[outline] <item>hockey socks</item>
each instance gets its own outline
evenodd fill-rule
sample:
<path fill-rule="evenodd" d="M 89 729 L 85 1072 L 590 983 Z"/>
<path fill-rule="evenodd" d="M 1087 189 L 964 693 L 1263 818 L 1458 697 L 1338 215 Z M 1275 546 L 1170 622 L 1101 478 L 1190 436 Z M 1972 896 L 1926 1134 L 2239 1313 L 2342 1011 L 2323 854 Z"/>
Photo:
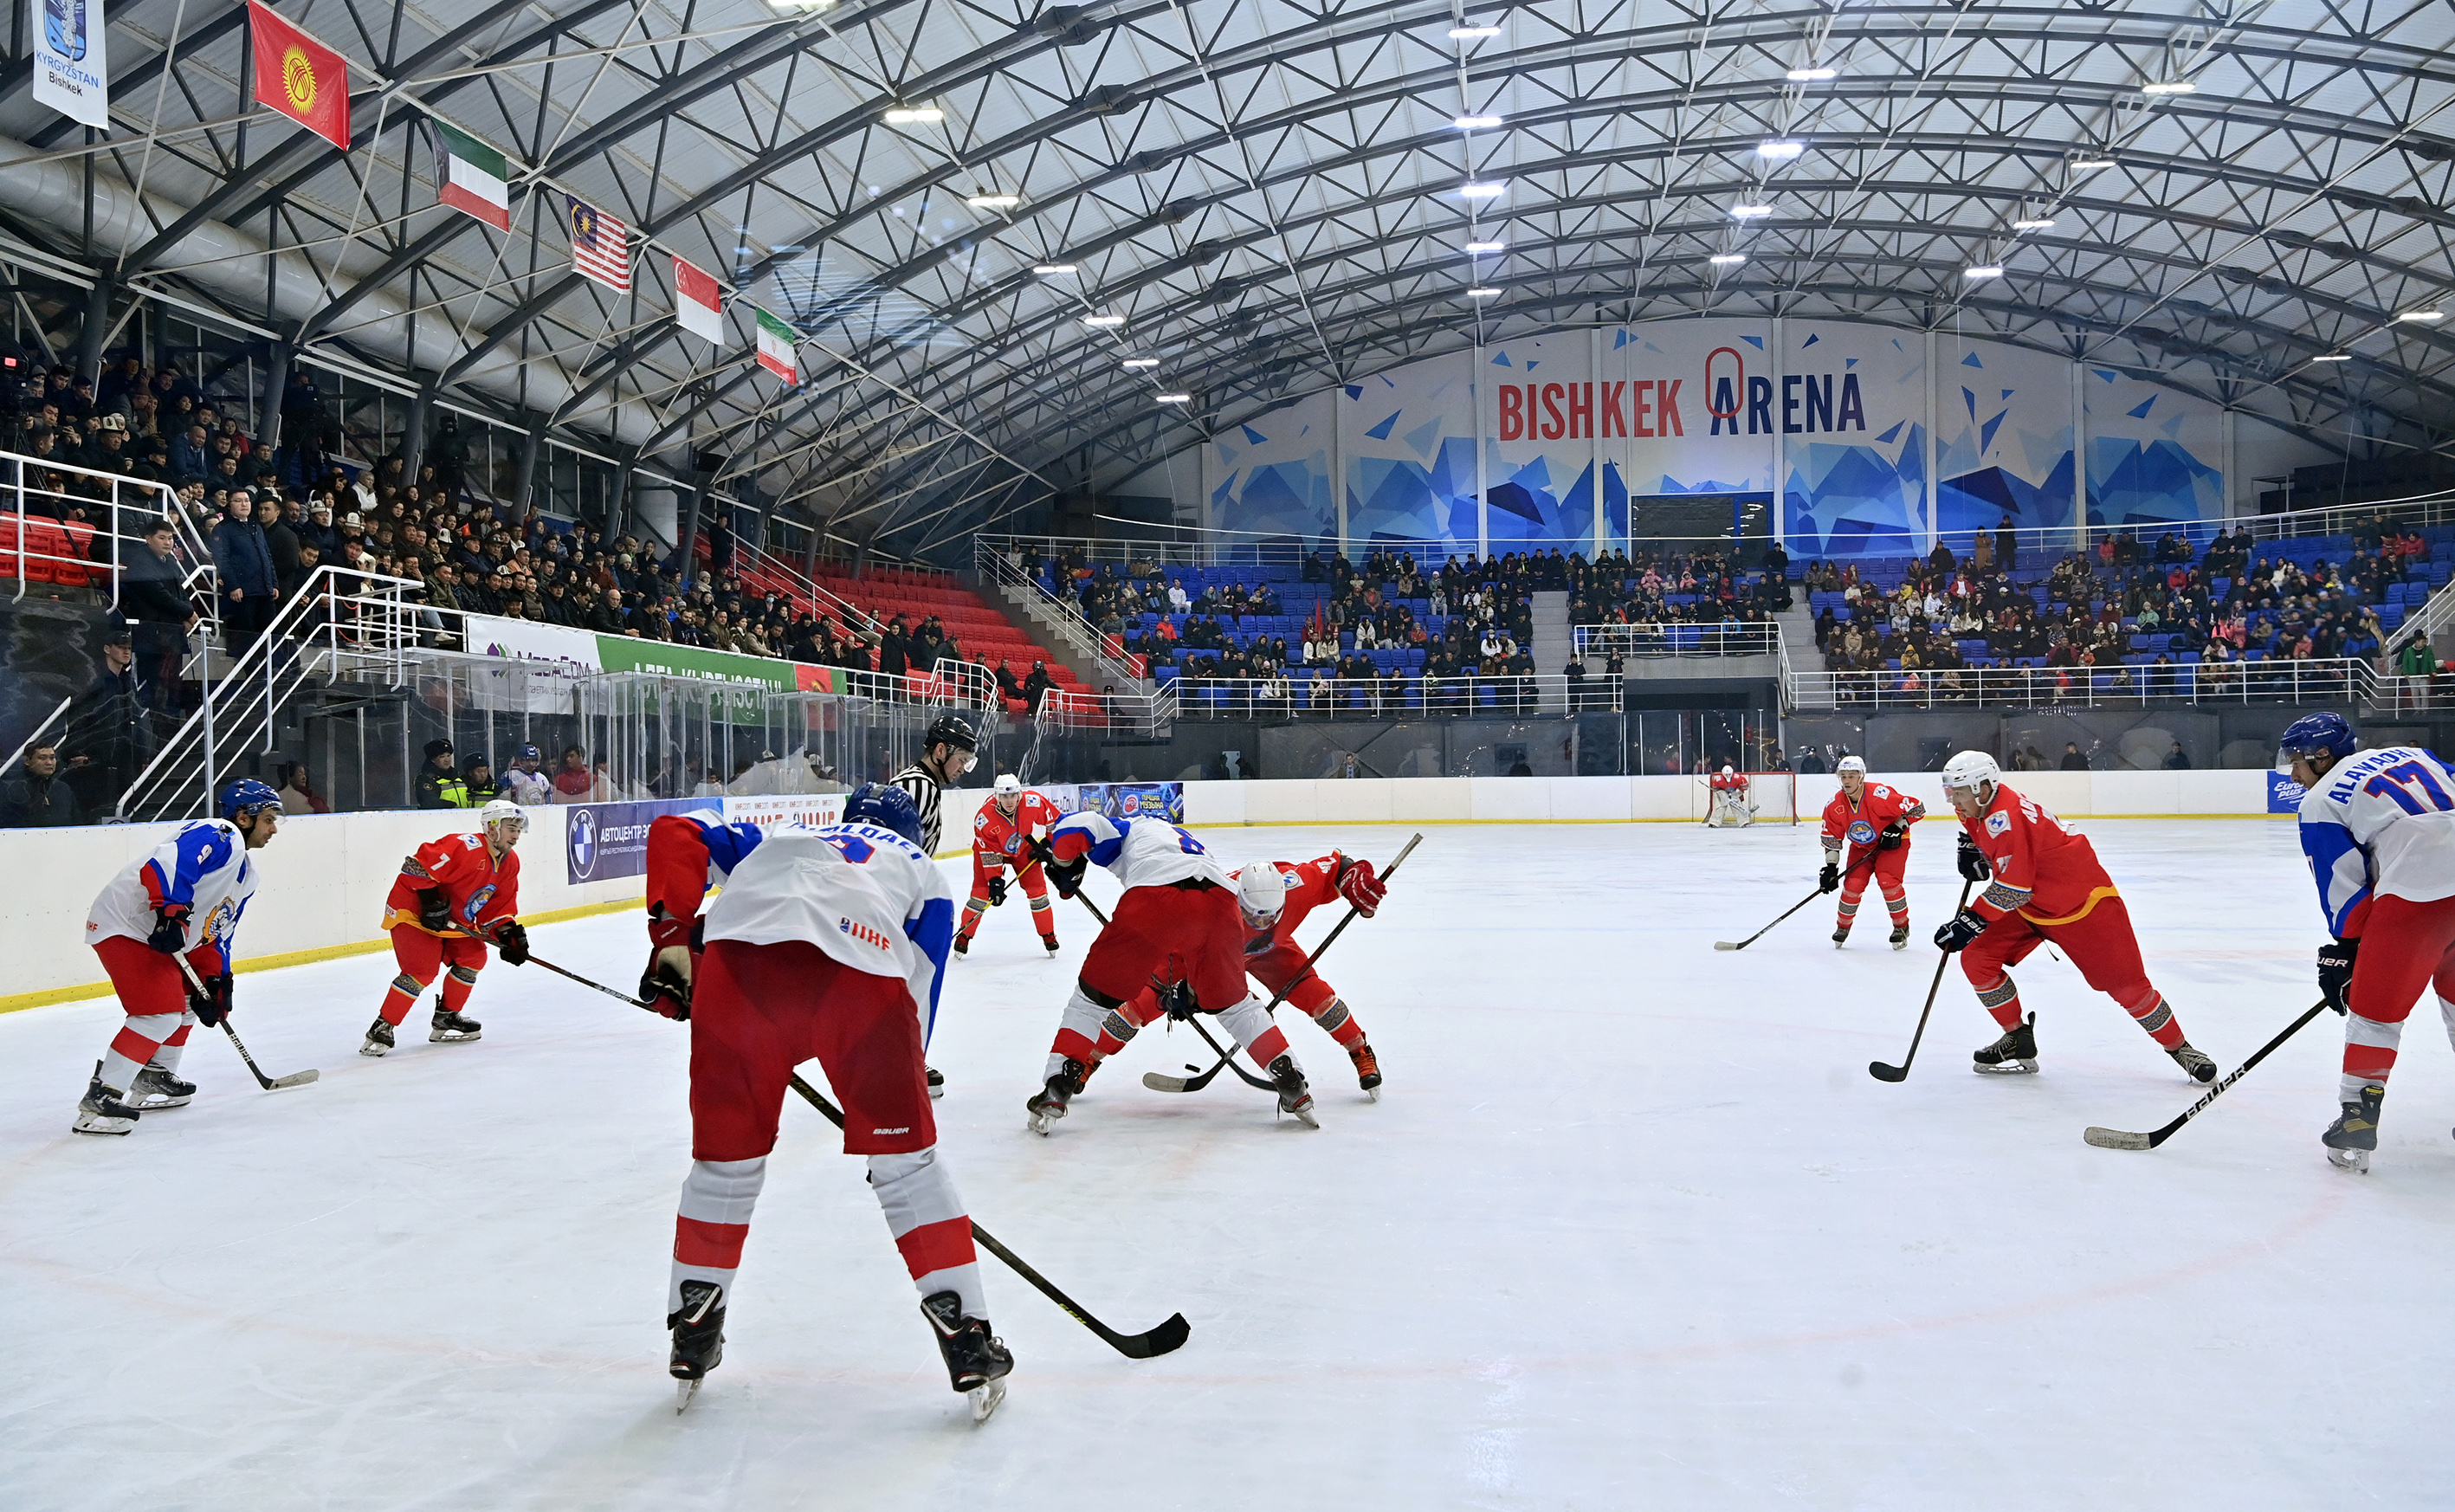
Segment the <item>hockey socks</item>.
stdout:
<path fill-rule="evenodd" d="M 683 1309 L 682 1284 L 689 1279 L 714 1283 L 729 1296 L 757 1199 L 763 1184 L 766 1159 L 762 1156 L 740 1161 L 695 1161 L 682 1191 L 677 1216 L 674 1259 L 669 1285 L 668 1313 Z"/>
<path fill-rule="evenodd" d="M 1341 998 L 1333 996 L 1317 1009 L 1309 1011 L 1309 1014 L 1318 1027 L 1330 1034 L 1336 1044 L 1352 1052 L 1354 1047 L 1365 1042 L 1365 1030 Z"/>
<path fill-rule="evenodd" d="M 1267 1068 L 1279 1057 L 1290 1053 L 1285 1034 L 1272 1021 L 1259 999 L 1249 997 L 1218 1014 L 1220 1021 L 1256 1064 Z"/>
<path fill-rule="evenodd" d="M 423 992 L 426 985 L 405 972 L 397 975 L 388 990 L 379 1010 L 379 1015 L 384 1022 L 396 1029 L 405 1019 Z"/>
<path fill-rule="evenodd" d="M 129 1089 L 148 1063 L 157 1065 L 168 1071 L 175 1071 L 195 1018 L 184 1010 L 180 1012 L 127 1017 L 109 1048 L 97 1077 L 106 1088 Z"/>
<path fill-rule="evenodd" d="M 2126 1011 L 2160 1046 L 2171 1052 L 2184 1044 L 2183 1032 L 2170 1006 L 2152 987 L 2146 996 L 2136 1005 L 2126 1005 Z"/>
<path fill-rule="evenodd" d="M 1120 1011 L 1122 1004 L 1099 1002 L 1079 980 L 1069 996 L 1044 1070 L 1044 1079 L 1060 1073 L 1064 1062 L 1069 1059 L 1087 1065 L 1119 1048 L 1139 1029 Z"/>
<path fill-rule="evenodd" d="M 964 1318 L 985 1318 L 987 1310 L 970 1221 L 949 1175 L 936 1160 L 933 1147 L 917 1152 L 870 1156 L 868 1178 L 909 1275 L 923 1297 L 949 1291 L 959 1295 Z"/>

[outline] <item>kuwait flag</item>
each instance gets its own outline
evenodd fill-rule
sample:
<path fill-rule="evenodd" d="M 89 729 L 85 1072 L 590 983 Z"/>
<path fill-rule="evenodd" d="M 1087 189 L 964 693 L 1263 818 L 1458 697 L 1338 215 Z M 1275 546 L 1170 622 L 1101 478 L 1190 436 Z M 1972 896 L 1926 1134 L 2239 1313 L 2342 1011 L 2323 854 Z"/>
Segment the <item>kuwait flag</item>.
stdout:
<path fill-rule="evenodd" d="M 672 259 L 677 300 L 677 321 L 682 330 L 720 347 L 724 343 L 721 317 L 721 291 L 714 277 L 677 255 Z"/>
<path fill-rule="evenodd" d="M 439 121 L 432 121 L 444 160 L 438 197 L 440 203 L 466 213 L 500 230 L 508 231 L 510 224 L 506 160 L 500 153 Z"/>
<path fill-rule="evenodd" d="M 795 334 L 787 324 L 763 310 L 759 310 L 758 315 L 758 357 L 760 364 L 789 385 L 798 381 Z"/>

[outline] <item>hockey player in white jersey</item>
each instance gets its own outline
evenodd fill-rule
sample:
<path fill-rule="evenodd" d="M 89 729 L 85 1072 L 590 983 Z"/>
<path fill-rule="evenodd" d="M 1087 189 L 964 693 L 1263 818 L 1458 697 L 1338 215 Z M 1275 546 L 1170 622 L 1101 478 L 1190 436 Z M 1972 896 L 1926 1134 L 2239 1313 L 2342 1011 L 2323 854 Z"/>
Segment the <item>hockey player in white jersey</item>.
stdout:
<path fill-rule="evenodd" d="M 976 1420 L 994 1411 L 1013 1359 L 991 1332 L 969 1219 L 941 1157 L 923 1070 L 925 1045 L 951 946 L 955 903 L 943 874 L 920 843 L 921 824 L 907 794 L 874 783 L 851 795 L 842 824 L 821 828 L 779 827 L 742 855 L 700 925 L 704 944 L 690 995 L 693 1166 L 680 1200 L 669 1297 L 670 1363 L 683 1404 L 720 1358 L 727 1304 L 794 1067 L 817 1057 L 844 1110 L 844 1151 L 868 1156 L 868 1181 L 917 1288 L 956 1390 L 970 1397 Z"/>
<path fill-rule="evenodd" d="M 1086 956 L 1044 1069 L 1044 1089 L 1025 1103 L 1031 1129 L 1045 1135 L 1083 1089 L 1101 1032 L 1125 1040 L 1136 1030 L 1121 1010 L 1147 986 L 1178 982 L 1191 1011 L 1214 1013 L 1241 1045 L 1257 1053 L 1278 1091 L 1280 1110 L 1318 1128 L 1303 1069 L 1246 983 L 1245 923 L 1235 880 L 1194 835 L 1157 818 L 1111 819 L 1094 812 L 1077 812 L 1058 823 L 1035 849 L 1062 897 L 1074 897 L 1090 864 L 1108 868 L 1126 889 Z"/>
<path fill-rule="evenodd" d="M 699 932 L 701 905 L 708 891 L 720 886 L 764 838 L 759 827 L 745 822 L 728 823 L 715 807 L 656 817 L 650 826 L 645 854 L 646 890 L 645 901 L 651 954 L 637 994 L 665 1016 L 686 1020 L 697 962 L 703 944 Z"/>
<path fill-rule="evenodd" d="M 2318 981 L 2327 1004 L 2347 1016 L 2338 1119 L 2322 1135 L 2332 1163 L 2356 1172 L 2367 1171 L 2386 1083 L 2395 1064 L 2404 1024 L 2425 988 L 2433 988 L 2451 1041 L 2455 1041 L 2455 773 L 2425 749 L 2395 746 L 2358 753 L 2354 730 L 2339 714 L 2325 712 L 2298 719 L 2281 737 L 2282 753 L 2304 789 L 2298 826 L 2332 940 L 2318 952 Z"/>
<path fill-rule="evenodd" d="M 250 852 L 271 842 L 283 807 L 269 785 L 247 778 L 224 786 L 219 801 L 220 819 L 191 822 L 107 883 L 93 904 L 85 929 L 127 1016 L 79 1106 L 72 1130 L 91 1134 L 127 1134 L 143 1112 L 186 1106 L 197 1089 L 175 1075 L 193 1025 L 218 1026 L 232 1006 L 235 929 L 258 883 Z M 184 956 L 202 991 L 192 985 L 179 958 Z"/>

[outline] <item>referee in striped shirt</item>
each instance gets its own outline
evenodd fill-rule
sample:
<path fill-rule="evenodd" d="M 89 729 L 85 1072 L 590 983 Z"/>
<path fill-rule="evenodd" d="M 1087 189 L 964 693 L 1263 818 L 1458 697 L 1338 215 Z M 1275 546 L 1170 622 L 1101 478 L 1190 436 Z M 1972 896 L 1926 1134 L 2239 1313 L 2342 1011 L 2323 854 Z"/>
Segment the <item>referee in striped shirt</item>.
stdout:
<path fill-rule="evenodd" d="M 935 857 L 942 834 L 942 790 L 957 784 L 974 764 L 977 740 L 970 724 L 956 715 L 944 714 L 934 720 L 924 734 L 923 751 L 918 762 L 895 774 L 889 781 L 910 796 L 923 823 L 923 850 Z M 927 1091 L 932 1098 L 943 1096 L 944 1077 L 932 1066 L 926 1069 Z"/>

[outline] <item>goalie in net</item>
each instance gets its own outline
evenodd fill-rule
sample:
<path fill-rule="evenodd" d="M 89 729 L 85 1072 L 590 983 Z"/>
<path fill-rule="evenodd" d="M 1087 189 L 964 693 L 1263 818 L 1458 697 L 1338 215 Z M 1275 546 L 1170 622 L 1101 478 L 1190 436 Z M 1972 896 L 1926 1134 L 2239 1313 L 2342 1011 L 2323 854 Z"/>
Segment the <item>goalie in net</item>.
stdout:
<path fill-rule="evenodd" d="M 1704 822 L 1708 828 L 1741 828 L 1759 822 L 1796 824 L 1796 779 L 1792 772 L 1740 772 L 1728 765 L 1701 779 L 1708 806 Z"/>

